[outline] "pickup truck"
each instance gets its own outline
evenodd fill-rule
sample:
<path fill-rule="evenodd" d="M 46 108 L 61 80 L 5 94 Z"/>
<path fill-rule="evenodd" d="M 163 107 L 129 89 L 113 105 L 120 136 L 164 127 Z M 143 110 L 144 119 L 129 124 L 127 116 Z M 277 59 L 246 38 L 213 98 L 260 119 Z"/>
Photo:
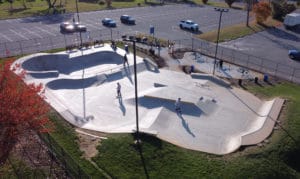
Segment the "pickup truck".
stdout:
<path fill-rule="evenodd" d="M 179 24 L 179 27 L 182 29 L 188 29 L 192 31 L 196 31 L 195 32 L 199 30 L 199 28 L 198 24 L 195 23 L 191 20 L 181 20 Z"/>

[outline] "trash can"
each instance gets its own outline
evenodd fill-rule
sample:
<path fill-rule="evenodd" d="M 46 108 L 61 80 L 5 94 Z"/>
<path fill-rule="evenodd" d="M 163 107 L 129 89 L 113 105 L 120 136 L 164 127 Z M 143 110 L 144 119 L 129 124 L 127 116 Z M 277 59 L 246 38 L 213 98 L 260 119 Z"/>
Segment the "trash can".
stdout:
<path fill-rule="evenodd" d="M 129 54 L 129 49 L 127 43 L 124 47 L 127 54 L 128 52 Z"/>
<path fill-rule="evenodd" d="M 268 80 L 268 75 L 266 74 L 264 74 L 264 79 L 263 79 L 266 83 Z"/>

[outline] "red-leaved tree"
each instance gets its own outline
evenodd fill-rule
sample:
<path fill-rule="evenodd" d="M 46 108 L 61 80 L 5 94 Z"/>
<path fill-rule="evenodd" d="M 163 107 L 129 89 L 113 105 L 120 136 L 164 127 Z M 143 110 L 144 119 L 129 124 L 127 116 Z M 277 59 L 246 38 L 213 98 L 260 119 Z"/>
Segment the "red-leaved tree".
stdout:
<path fill-rule="evenodd" d="M 261 1 L 261 2 L 255 4 L 253 8 L 253 12 L 254 11 L 257 23 L 262 23 L 270 16 L 272 11 L 271 12 L 271 8 L 268 2 Z"/>
<path fill-rule="evenodd" d="M 17 140 L 19 135 L 23 134 L 27 130 L 35 130 L 41 132 L 48 132 L 51 130 L 52 126 L 48 118 L 47 114 L 49 111 L 48 105 L 44 102 L 43 97 L 42 85 L 33 85 L 35 84 L 26 85 L 22 80 L 25 74 L 23 71 L 20 75 L 16 75 L 10 68 L 12 61 L 5 61 L 2 65 L 0 63 L 0 163 L 5 162 L 7 158 L 9 153 L 14 146 Z"/>

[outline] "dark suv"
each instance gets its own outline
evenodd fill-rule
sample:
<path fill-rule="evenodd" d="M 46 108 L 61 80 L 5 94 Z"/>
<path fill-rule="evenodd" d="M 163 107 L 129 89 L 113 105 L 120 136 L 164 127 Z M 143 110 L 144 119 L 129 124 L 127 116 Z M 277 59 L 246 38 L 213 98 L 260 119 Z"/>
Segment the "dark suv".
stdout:
<path fill-rule="evenodd" d="M 126 24 L 130 24 L 134 25 L 135 23 L 135 19 L 128 15 L 122 15 L 120 18 L 120 20 L 121 22 Z"/>

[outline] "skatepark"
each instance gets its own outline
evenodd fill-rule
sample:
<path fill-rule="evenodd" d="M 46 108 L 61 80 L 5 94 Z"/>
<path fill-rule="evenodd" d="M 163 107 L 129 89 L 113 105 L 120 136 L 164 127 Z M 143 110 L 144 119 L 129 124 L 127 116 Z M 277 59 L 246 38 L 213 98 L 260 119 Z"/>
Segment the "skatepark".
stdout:
<path fill-rule="evenodd" d="M 270 135 L 277 119 L 284 101 L 279 98 L 264 101 L 242 89 L 234 87 L 225 81 L 209 74 L 199 73 L 186 74 L 182 72 L 163 68 L 159 69 L 151 60 L 142 58 L 137 56 L 137 77 L 139 124 L 140 131 L 155 136 L 178 146 L 193 150 L 222 155 L 236 151 L 242 145 L 252 145 L 260 143 Z M 104 46 L 71 52 L 63 52 L 52 54 L 42 53 L 26 56 L 17 60 L 13 65 L 20 64 L 20 68 L 16 72 L 26 71 L 25 82 L 38 84 L 42 83 L 45 88 L 46 101 L 69 122 L 78 127 L 108 133 L 133 133 L 136 129 L 135 92 L 133 58 L 132 52 L 127 54 L 129 65 L 123 63 L 124 50 L 119 48 L 115 51 L 106 43 Z M 176 112 L 174 102 L 181 97 L 181 115 Z M 117 97 L 117 83 L 121 84 L 121 91 L 122 97 Z M 201 68 L 208 64 L 203 62 Z M 187 56 L 192 56 L 188 53 L 185 57 L 189 60 Z M 230 69 L 226 75 L 230 75 Z"/>

